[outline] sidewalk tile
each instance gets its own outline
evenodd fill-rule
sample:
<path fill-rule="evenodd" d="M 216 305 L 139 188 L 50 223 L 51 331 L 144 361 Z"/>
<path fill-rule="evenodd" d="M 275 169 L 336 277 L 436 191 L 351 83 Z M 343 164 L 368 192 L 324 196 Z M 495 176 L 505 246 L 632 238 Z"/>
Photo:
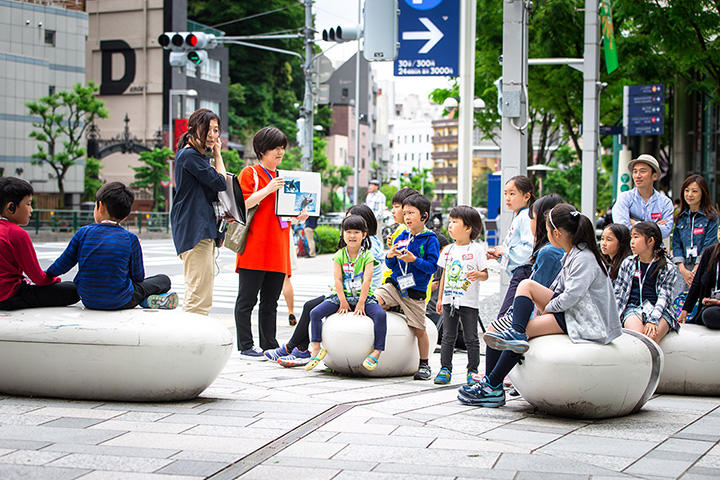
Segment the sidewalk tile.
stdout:
<path fill-rule="evenodd" d="M 169 413 L 155 412 L 140 412 L 135 411 L 131 412 L 128 412 L 113 418 L 113 420 L 121 421 L 140 422 L 155 422 L 164 419 L 173 415 Z M 184 423 L 193 423 L 191 422 L 181 422 Z"/>
<path fill-rule="evenodd" d="M 365 434 L 345 432 L 340 432 L 327 442 L 334 443 L 343 443 L 350 444 L 348 448 L 353 448 L 360 445 L 377 445 L 400 446 L 422 448 L 426 448 L 431 443 L 432 439 L 425 437 L 420 437 L 393 435 L 385 435 Z"/>
<path fill-rule="evenodd" d="M 689 469 L 687 473 L 683 477 L 683 479 L 689 476 L 690 474 L 695 475 L 699 475 L 711 477 L 716 480 L 720 477 L 720 469 L 716 468 L 705 467 L 699 466 L 694 466 Z"/>
<path fill-rule="evenodd" d="M 277 455 L 265 461 L 263 465 L 275 465 L 311 468 L 335 469 L 347 471 L 349 470 L 366 472 L 374 469 L 378 464 L 374 462 L 368 462 L 345 460 L 325 459 L 301 457 L 287 457 Z"/>
<path fill-rule="evenodd" d="M 518 472 L 518 473 L 514 480 L 588 480 L 590 477 L 586 474 L 559 473 L 557 472 L 546 473 L 536 472 Z M 595 476 L 591 477 L 595 479 Z"/>
<path fill-rule="evenodd" d="M 428 448 L 435 449 L 462 450 L 475 450 L 483 452 L 503 452 L 530 453 L 530 450 L 522 447 L 510 442 L 503 442 L 487 440 L 477 439 L 472 440 L 468 439 L 461 440 L 451 439 L 435 439 Z"/>
<path fill-rule="evenodd" d="M 481 437 L 491 440 L 502 441 L 507 441 L 524 446 L 531 446 L 537 448 L 559 439 L 563 435 L 556 433 L 549 433 L 529 431 L 525 431 L 521 433 L 516 429 L 512 429 L 504 427 L 500 427 L 489 431 L 482 433 Z"/>
<path fill-rule="evenodd" d="M 608 455 L 623 457 L 638 458 L 646 453 L 650 450 L 655 447 L 656 443 L 647 441 L 620 439 L 577 434 L 571 434 L 558 439 L 550 444 L 541 448 L 539 452 L 546 453 L 551 453 L 555 451 L 564 451 L 588 453 L 591 454 L 599 452 Z"/>
<path fill-rule="evenodd" d="M 400 426 L 392 432 L 392 435 L 425 437 L 436 438 L 469 439 L 476 439 L 476 436 L 438 427 L 428 426 Z"/>
<path fill-rule="evenodd" d="M 562 458 L 535 453 L 530 455 L 513 453 L 503 453 L 493 467 L 493 469 L 529 472 L 551 473 L 555 472 L 560 473 L 589 474 L 614 474 L 615 472 L 597 466 Z"/>
<path fill-rule="evenodd" d="M 190 424 L 153 422 L 136 422 L 112 420 L 109 420 L 90 427 L 91 430 L 96 429 L 143 432 L 158 433 L 180 433 L 194 427 L 196 425 Z"/>
<path fill-rule="evenodd" d="M 262 440 L 266 443 L 287 433 L 287 431 L 282 429 L 264 429 L 249 427 L 221 426 L 215 425 L 198 425 L 183 432 L 184 435 L 191 436 L 207 436 L 233 438 L 249 438 Z"/>
<path fill-rule="evenodd" d="M 585 453 L 559 450 L 547 451 L 543 450 L 543 454 L 585 464 L 592 465 L 614 471 L 619 472 L 633 463 L 635 458 L 606 455 L 602 450 L 598 450 L 599 453 Z"/>
<path fill-rule="evenodd" d="M 307 441 L 306 440 L 302 439 L 279 452 L 276 455 L 283 457 L 299 457 L 323 459 L 329 459 L 344 448 L 346 447 L 346 443 L 334 443 Z"/>
<path fill-rule="evenodd" d="M 656 459 L 678 461 L 686 461 L 693 462 L 699 458 L 703 455 L 699 453 L 692 453 L 679 451 L 665 450 L 661 450 L 656 448 L 645 455 L 642 459 Z"/>
<path fill-rule="evenodd" d="M 707 452 L 707 455 L 713 455 L 713 451 L 716 451 L 715 455 L 720 455 L 720 446 L 713 447 L 713 442 L 679 439 L 681 438 L 669 438 L 658 446 L 655 451 L 662 451 L 666 450 L 702 454 Z"/>
<path fill-rule="evenodd" d="M 165 459 L 104 455 L 72 453 L 65 456 L 51 463 L 50 466 L 65 467 L 74 467 L 94 470 L 111 471 L 119 471 L 145 473 L 150 473 L 170 464 L 173 460 Z"/>
<path fill-rule="evenodd" d="M 59 427 L 74 428 L 83 429 L 95 425 L 104 421 L 103 419 L 82 418 L 78 417 L 62 417 L 54 420 L 43 423 L 42 425 L 48 427 Z"/>
<path fill-rule="evenodd" d="M 337 479 L 336 475 L 340 473 L 340 469 L 305 468 L 301 467 L 294 467 L 278 465 L 269 465 L 263 464 L 255 467 L 238 478 L 244 480 L 267 480 L 273 478 L 293 479 L 298 478 L 304 480 L 324 480 Z M 357 478 L 357 472 L 354 472 L 355 478 Z"/>
<path fill-rule="evenodd" d="M 0 448 L 5 449 L 9 449 L 16 450 L 14 449 L 29 450 L 38 450 L 52 444 L 52 442 L 43 441 L 39 441 L 19 439 L 0 439 Z"/>
<path fill-rule="evenodd" d="M 34 426 L 42 424 L 58 419 L 58 416 L 42 415 L 7 413 L 2 413 L 0 416 L 0 425 L 23 425 Z"/>
<path fill-rule="evenodd" d="M 398 475 L 394 473 L 385 473 L 373 471 L 374 472 L 364 472 L 362 476 L 364 480 L 398 480 Z M 452 480 L 456 477 L 453 475 L 432 475 L 414 474 L 411 478 L 418 480 Z M 356 480 L 357 476 L 356 472 L 341 472 L 340 474 L 333 478 L 333 480 Z"/>
<path fill-rule="evenodd" d="M 98 444 L 106 441 L 119 435 L 120 432 L 114 431 L 82 429 L 55 427 L 33 426 L 0 426 L 0 439 L 19 440 L 33 439 L 35 441 L 43 441 L 57 443 L 71 443 Z"/>
<path fill-rule="evenodd" d="M 39 415 L 55 417 L 71 417 L 80 418 L 103 419 L 109 419 L 127 412 L 123 410 L 105 410 L 85 408 L 73 408 L 51 407 L 47 407 L 36 410 L 26 415 Z"/>
<path fill-rule="evenodd" d="M 0 463 L 28 465 L 44 465 L 66 455 L 67 453 L 59 452 L 28 450 L 19 450 L 0 457 Z"/>
<path fill-rule="evenodd" d="M 705 455 L 697 462 L 696 466 L 702 467 L 706 467 L 720 469 L 720 457 L 715 455 Z"/>
<path fill-rule="evenodd" d="M 470 469 L 464 468 L 459 468 L 455 465 L 415 465 L 396 463 L 380 463 L 373 471 L 399 474 L 403 477 L 415 478 L 415 475 L 421 474 L 447 476 L 465 475 L 469 478 L 476 479 L 487 479 L 510 480 L 515 477 L 516 472 L 509 470 L 493 470 L 485 468 L 474 468 Z"/>
<path fill-rule="evenodd" d="M 156 473 L 167 474 L 177 474 L 207 477 L 228 466 L 228 463 L 222 462 L 211 462 L 184 460 L 177 460 L 157 471 Z"/>
<path fill-rule="evenodd" d="M 123 471 L 115 472 L 109 471 L 95 471 L 79 478 L 82 480 L 204 480 L 204 477 L 200 476 L 178 475 L 170 475 L 150 473 L 125 472 Z"/>
<path fill-rule="evenodd" d="M 337 419 L 321 427 L 318 431 L 332 431 L 348 433 L 374 434 L 379 435 L 390 435 L 397 427 L 393 425 L 372 424 L 364 423 L 347 422 L 342 419 Z"/>
<path fill-rule="evenodd" d="M 454 465 L 459 467 L 490 468 L 498 457 L 498 453 L 466 451 L 422 449 L 406 447 L 372 446 L 368 445 L 360 449 L 345 449 L 337 454 L 334 459 L 344 459 L 360 461 L 366 461 L 415 464 L 430 465 L 441 465 L 445 464 Z"/>
<path fill-rule="evenodd" d="M 658 458 L 648 458 L 646 457 L 639 460 L 623 471 L 628 474 L 671 478 L 675 478 L 679 476 L 689 468 L 693 463 L 693 461 L 670 460 L 666 460 Z"/>
<path fill-rule="evenodd" d="M 172 414 L 157 421 L 160 423 L 173 423 L 199 425 L 207 425 L 230 426 L 246 427 L 257 421 L 257 419 L 253 417 L 243 417 L 202 414 L 198 415 L 188 414 Z"/>
<path fill-rule="evenodd" d="M 254 438 L 244 438 L 241 442 L 236 438 L 219 437 L 203 435 L 172 434 L 129 432 L 108 441 L 102 445 L 115 446 L 121 446 L 143 448 L 156 448 L 162 446 L 169 449 L 203 451 L 226 453 L 234 453 L 245 455 L 264 445 L 268 441 Z"/>
<path fill-rule="evenodd" d="M 43 451 L 52 451 L 70 453 L 78 453 L 96 455 L 107 455 L 133 457 L 156 458 L 167 458 L 178 452 L 178 450 L 151 448 L 142 448 L 115 446 L 99 445 L 91 445 L 60 443 L 56 443 L 50 445 L 43 449 Z"/>
<path fill-rule="evenodd" d="M 0 464 L 0 478 L 7 480 L 14 480 L 18 479 L 27 480 L 72 480 L 77 479 L 88 473 L 88 470 L 64 468 L 47 467 L 20 465 Z"/>
<path fill-rule="evenodd" d="M 575 434 L 634 440 L 661 441 L 669 437 L 682 428 L 683 424 L 640 422 L 627 421 L 622 423 L 600 423 L 588 425 L 577 430 Z"/>
<path fill-rule="evenodd" d="M 390 417 L 372 417 L 366 422 L 372 424 L 393 425 L 398 426 L 404 425 L 409 426 L 418 426 L 422 424 L 417 421 L 396 416 Z"/>
<path fill-rule="evenodd" d="M 201 451 L 183 450 L 169 457 L 174 460 L 186 460 L 204 462 L 217 462 L 229 464 L 236 462 L 245 455 L 229 453 L 224 453 Z"/>

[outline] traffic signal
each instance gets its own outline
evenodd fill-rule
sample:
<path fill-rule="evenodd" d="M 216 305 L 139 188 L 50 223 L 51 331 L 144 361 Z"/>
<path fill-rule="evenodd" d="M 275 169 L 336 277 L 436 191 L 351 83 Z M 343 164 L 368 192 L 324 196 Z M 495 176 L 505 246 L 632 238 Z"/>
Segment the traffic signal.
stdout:
<path fill-rule="evenodd" d="M 188 62 L 198 65 L 205 61 L 208 57 L 206 49 L 216 48 L 218 44 L 216 37 L 212 34 L 208 34 L 203 32 L 164 32 L 158 38 L 158 42 L 165 50 L 171 50 L 170 57 L 170 64 L 173 66 L 182 67 Z"/>
<path fill-rule="evenodd" d="M 362 35 L 362 32 L 359 26 L 339 26 L 332 28 L 322 30 L 322 37 L 324 41 L 328 41 L 341 43 L 359 39 Z"/>
<path fill-rule="evenodd" d="M 368 61 L 391 61 L 397 58 L 399 45 L 398 38 L 398 17 L 399 13 L 397 0 L 365 0 L 363 12 L 364 29 L 363 33 L 364 41 L 363 56 Z"/>

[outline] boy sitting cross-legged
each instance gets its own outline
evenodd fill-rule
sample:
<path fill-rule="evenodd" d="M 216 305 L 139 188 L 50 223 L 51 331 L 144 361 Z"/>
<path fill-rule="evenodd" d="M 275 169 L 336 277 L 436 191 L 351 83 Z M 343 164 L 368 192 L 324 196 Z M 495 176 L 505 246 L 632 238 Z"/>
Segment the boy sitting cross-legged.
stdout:
<path fill-rule="evenodd" d="M 40 307 L 65 306 L 76 303 L 79 299 L 75 285 L 71 282 L 60 282 L 60 279 L 45 273 L 40 266 L 29 234 L 20 227 L 29 224 L 32 213 L 32 205 L 33 188 L 27 181 L 13 177 L 0 178 L 0 310 L 13 310 Z M 34 284 L 30 284 L 25 279 L 26 274 Z"/>
<path fill-rule="evenodd" d="M 429 340 L 425 329 L 426 293 L 432 274 L 436 271 L 439 254 L 439 243 L 436 235 L 425 227 L 431 204 L 427 198 L 419 194 L 408 196 L 403 202 L 403 216 L 407 230 L 398 235 L 386 257 L 386 264 L 392 271 L 392 275 L 374 292 L 379 304 L 385 309 L 395 306 L 400 306 L 413 333 L 417 337 L 420 360 L 419 369 L 413 377 L 417 380 L 430 380 L 431 370 L 428 363 L 429 351 Z"/>
<path fill-rule="evenodd" d="M 151 308 L 174 309 L 177 305 L 177 293 L 168 293 L 171 285 L 169 277 L 162 275 L 145 278 L 141 246 L 136 235 L 128 231 L 119 224 L 129 215 L 134 198 L 133 194 L 126 186 L 119 182 L 111 182 L 100 188 L 97 193 L 94 217 L 97 223 L 83 227 L 74 235 L 65 251 L 46 271 L 48 275 L 53 276 L 65 273 L 78 263 L 78 272 L 74 280 L 83 303 L 87 308 L 102 310 L 117 310 L 133 308 L 139 305 Z"/>

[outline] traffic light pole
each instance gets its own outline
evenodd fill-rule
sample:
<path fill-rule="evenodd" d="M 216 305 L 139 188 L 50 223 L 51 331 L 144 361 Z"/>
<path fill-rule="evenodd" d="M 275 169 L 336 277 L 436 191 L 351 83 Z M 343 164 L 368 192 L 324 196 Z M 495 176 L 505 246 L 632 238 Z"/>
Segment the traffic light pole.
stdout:
<path fill-rule="evenodd" d="M 303 170 L 312 172 L 313 156 L 314 109 L 314 102 L 312 86 L 314 31 L 312 21 L 312 0 L 305 0 L 305 20 L 304 35 L 305 57 L 304 73 L 305 77 L 305 92 L 304 96 L 303 107 L 300 113 L 304 120 L 304 141 L 302 145 L 302 154 Z"/>

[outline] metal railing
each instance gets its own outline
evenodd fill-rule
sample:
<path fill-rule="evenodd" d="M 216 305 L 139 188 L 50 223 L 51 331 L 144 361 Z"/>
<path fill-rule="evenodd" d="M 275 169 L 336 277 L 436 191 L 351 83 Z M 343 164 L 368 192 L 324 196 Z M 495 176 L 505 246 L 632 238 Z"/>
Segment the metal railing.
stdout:
<path fill-rule="evenodd" d="M 65 232 L 74 233 L 81 227 L 95 222 L 92 210 L 61 210 L 35 209 L 29 224 L 24 228 L 37 234 L 41 232 Z M 143 231 L 150 232 L 155 231 L 169 233 L 169 214 L 164 212 L 138 212 L 134 211 L 120 224 L 127 229 L 139 233 Z"/>

